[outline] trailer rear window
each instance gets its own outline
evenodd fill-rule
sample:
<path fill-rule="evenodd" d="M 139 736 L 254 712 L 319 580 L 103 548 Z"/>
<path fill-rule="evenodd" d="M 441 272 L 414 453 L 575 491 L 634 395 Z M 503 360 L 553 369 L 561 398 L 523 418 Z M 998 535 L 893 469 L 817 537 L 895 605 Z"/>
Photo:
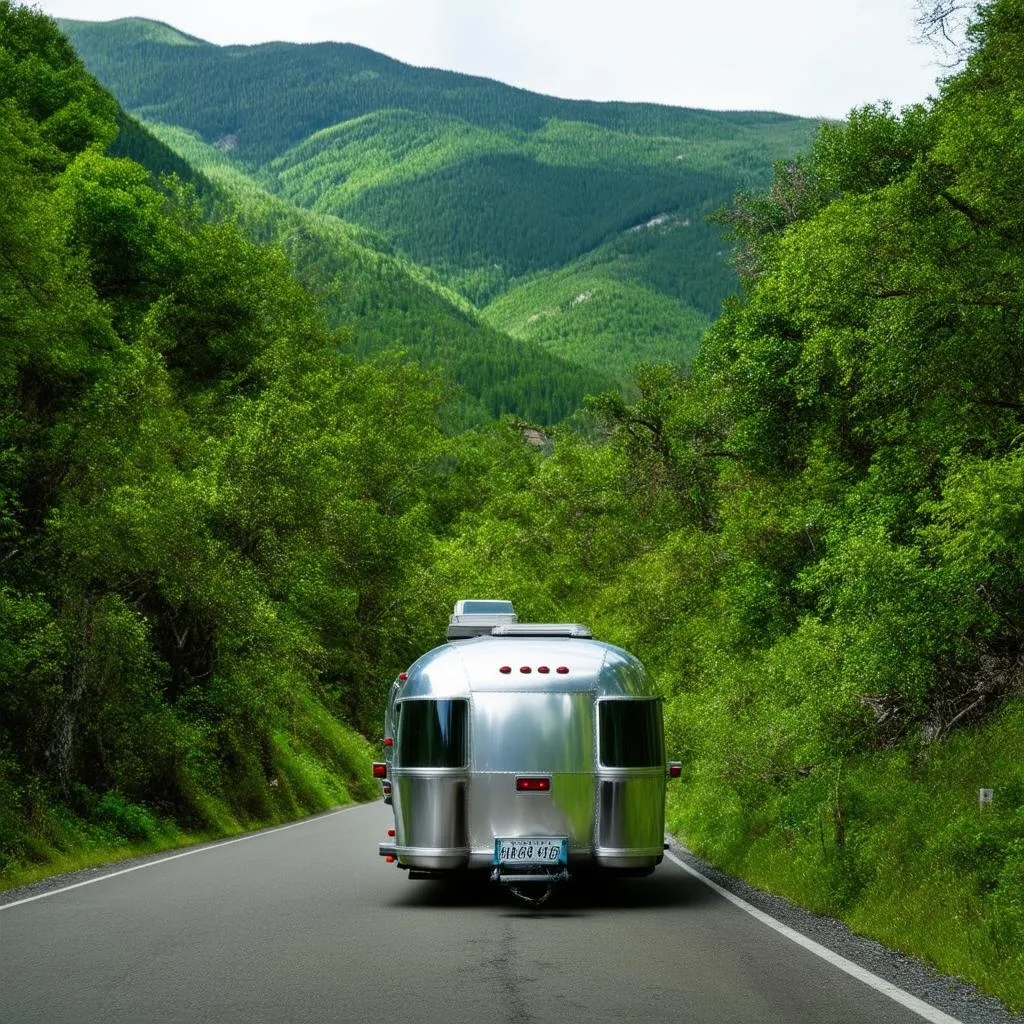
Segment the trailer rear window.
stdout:
<path fill-rule="evenodd" d="M 467 758 L 467 701 L 463 699 L 451 700 L 407 700 L 400 703 L 398 746 L 398 764 L 402 767 L 448 768 L 465 766 Z"/>
<path fill-rule="evenodd" d="M 606 700 L 599 702 L 600 761 L 606 767 L 625 768 L 656 767 L 662 764 L 664 759 L 661 703 L 657 700 Z"/>

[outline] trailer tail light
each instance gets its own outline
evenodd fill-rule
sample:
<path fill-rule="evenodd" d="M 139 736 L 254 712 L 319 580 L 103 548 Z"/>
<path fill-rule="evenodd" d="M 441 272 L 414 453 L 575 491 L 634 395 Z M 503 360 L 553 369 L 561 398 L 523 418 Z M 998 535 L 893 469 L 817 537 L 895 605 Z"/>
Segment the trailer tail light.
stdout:
<path fill-rule="evenodd" d="M 392 855 L 388 854 L 390 855 L 386 855 L 385 860 L 386 863 L 391 864 L 395 862 L 396 858 Z"/>
<path fill-rule="evenodd" d="M 549 792 L 551 788 L 551 781 L 550 777 L 518 777 L 516 780 L 516 790 L 520 792 Z"/>
<path fill-rule="evenodd" d="M 386 762 L 373 762 L 372 767 L 373 777 L 379 779 L 387 778 L 387 769 L 388 767 Z"/>
<path fill-rule="evenodd" d="M 681 777 L 682 771 L 682 762 L 678 761 L 670 761 L 668 764 L 668 773 L 671 778 L 677 778 Z"/>
<path fill-rule="evenodd" d="M 391 794 L 392 790 L 392 784 L 388 781 L 384 781 L 382 784 L 382 790 L 384 795 L 387 796 Z"/>

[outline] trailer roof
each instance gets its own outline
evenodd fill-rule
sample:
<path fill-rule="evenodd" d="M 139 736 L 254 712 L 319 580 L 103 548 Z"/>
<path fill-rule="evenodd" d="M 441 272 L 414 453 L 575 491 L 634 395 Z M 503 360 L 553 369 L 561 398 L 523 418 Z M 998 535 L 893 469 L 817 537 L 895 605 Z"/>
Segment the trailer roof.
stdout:
<path fill-rule="evenodd" d="M 494 626 L 490 632 L 490 636 L 501 637 L 559 637 L 583 639 L 592 639 L 592 634 L 588 627 L 575 623 L 518 623 L 514 624 Z"/>
<path fill-rule="evenodd" d="M 426 653 L 409 668 L 398 698 L 452 698 L 482 691 L 508 690 L 565 692 L 591 689 L 600 696 L 653 697 L 657 694 L 640 661 L 625 650 L 604 642 L 559 634 L 520 636 L 484 636 L 445 644 Z"/>

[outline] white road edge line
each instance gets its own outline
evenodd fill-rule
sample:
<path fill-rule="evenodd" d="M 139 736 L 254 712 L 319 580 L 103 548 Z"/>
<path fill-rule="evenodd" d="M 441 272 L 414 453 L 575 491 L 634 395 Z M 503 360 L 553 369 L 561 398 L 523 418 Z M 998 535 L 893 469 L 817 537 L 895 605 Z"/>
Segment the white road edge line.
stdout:
<path fill-rule="evenodd" d="M 365 804 L 355 803 L 330 812 L 285 825 L 267 829 L 231 839 L 198 846 L 169 856 L 139 864 L 57 889 L 52 890 L 5 904 L 0 905 L 1 912 L 12 908 L 113 878 L 132 872 L 159 865 L 185 857 L 213 850 L 295 828 L 352 810 Z"/>
<path fill-rule="evenodd" d="M 688 873 L 702 882 L 727 900 L 759 921 L 800 946 L 915 1013 L 933 1024 L 961 1024 L 963 1023 L 840 955 L 814 941 L 762 911 L 720 886 L 669 851 L 664 855 Z"/>

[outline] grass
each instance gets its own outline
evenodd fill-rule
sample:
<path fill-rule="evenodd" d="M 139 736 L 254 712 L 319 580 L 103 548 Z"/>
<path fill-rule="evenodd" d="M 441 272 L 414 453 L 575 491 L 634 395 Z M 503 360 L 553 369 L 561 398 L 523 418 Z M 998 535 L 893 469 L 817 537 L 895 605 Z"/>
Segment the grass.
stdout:
<path fill-rule="evenodd" d="M 377 791 L 369 770 L 373 754 L 368 741 L 334 719 L 323 707 L 308 699 L 299 708 L 291 728 L 274 732 L 269 738 L 270 770 L 265 770 L 239 746 L 230 752 L 236 767 L 230 779 L 207 776 L 205 783 L 182 779 L 182 796 L 189 806 L 179 822 L 113 790 L 98 795 L 80 787 L 60 802 L 41 791 L 15 792 L 9 782 L 0 775 L 0 891 L 27 885 L 43 878 L 228 837 L 277 825 L 359 800 L 370 799 Z"/>
<path fill-rule="evenodd" d="M 9 869 L 0 878 L 0 892 L 29 885 L 51 876 L 74 872 L 93 867 L 115 863 L 168 850 L 186 847 L 222 837 L 234 833 L 210 834 L 179 834 L 175 837 L 151 842 L 77 846 L 65 851 L 44 848 L 45 861 Z"/>

